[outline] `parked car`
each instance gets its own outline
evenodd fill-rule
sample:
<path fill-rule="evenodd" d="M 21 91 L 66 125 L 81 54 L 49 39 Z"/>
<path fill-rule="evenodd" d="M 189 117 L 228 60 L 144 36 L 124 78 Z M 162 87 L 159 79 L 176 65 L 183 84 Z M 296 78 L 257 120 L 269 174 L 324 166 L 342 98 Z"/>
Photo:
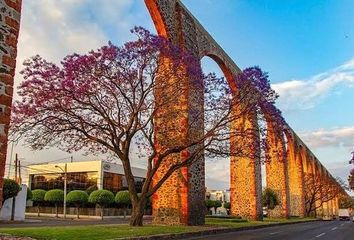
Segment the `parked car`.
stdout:
<path fill-rule="evenodd" d="M 351 219 L 350 214 L 348 209 L 339 209 L 338 214 L 339 221 L 340 220 L 345 220 L 350 221 Z"/>

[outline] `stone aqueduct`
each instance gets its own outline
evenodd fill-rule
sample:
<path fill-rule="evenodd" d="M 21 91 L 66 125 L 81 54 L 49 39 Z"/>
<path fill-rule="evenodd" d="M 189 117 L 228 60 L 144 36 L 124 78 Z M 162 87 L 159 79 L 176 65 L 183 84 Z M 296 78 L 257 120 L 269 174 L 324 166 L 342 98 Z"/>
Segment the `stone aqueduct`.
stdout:
<path fill-rule="evenodd" d="M 275 159 L 266 164 L 266 174 L 267 186 L 277 191 L 280 197 L 281 203 L 271 214 L 276 217 L 305 216 L 304 174 L 313 174 L 330 180 L 335 188 L 341 188 L 328 171 L 288 125 L 279 133 L 269 122 L 267 140 L 276 152 L 287 152 L 283 154 L 278 154 L 272 158 L 282 155 L 284 159 Z M 232 87 L 233 76 L 240 70 L 232 60 L 179 0 L 144 0 L 151 15 L 157 30 L 158 34 L 167 38 L 201 58 L 208 56 L 218 64 Z M 153 209 L 154 221 L 158 223 L 199 225 L 204 223 L 205 174 L 204 167 L 204 158 L 177 173 L 173 174 L 153 197 Z M 6 160 L 7 136 L 12 99 L 17 50 L 17 43 L 20 25 L 21 5 L 21 0 L 0 0 L 0 136 L 1 140 L 0 153 L 0 186 L 2 186 Z M 230 157 L 230 169 L 231 213 L 251 219 L 262 219 L 261 193 L 261 166 L 260 159 L 253 159 Z M 191 90 L 185 107 L 187 123 L 190 110 L 201 111 L 203 103 L 197 100 L 203 93 L 203 89 L 198 89 L 192 85 L 191 81 L 185 80 Z M 338 198 L 325 203 L 320 210 L 333 215 L 338 209 Z M 183 135 L 187 139 L 203 125 L 203 120 L 200 126 L 187 126 Z M 257 127 L 253 116 L 245 116 L 248 127 Z M 1 187 L 0 196 L 3 196 Z M 248 141 L 256 141 L 255 138 Z M 342 194 L 346 194 L 343 189 Z"/>

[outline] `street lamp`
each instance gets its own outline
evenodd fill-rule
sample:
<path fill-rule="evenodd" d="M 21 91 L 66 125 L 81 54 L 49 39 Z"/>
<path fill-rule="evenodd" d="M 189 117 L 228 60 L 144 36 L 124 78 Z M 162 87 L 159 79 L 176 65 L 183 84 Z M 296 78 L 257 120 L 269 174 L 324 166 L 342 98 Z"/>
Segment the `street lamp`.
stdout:
<path fill-rule="evenodd" d="M 66 218 L 66 203 L 67 187 L 67 164 L 65 163 L 64 169 L 57 165 L 54 166 L 57 168 L 58 168 L 64 172 L 64 201 L 63 206 L 64 218 Z"/>

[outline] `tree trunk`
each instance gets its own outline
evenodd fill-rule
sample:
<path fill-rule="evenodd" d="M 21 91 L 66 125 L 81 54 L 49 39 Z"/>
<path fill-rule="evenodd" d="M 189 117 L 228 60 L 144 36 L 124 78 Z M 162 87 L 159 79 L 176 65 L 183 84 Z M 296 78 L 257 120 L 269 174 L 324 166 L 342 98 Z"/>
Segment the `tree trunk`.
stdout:
<path fill-rule="evenodd" d="M 79 206 L 77 206 L 77 219 L 79 219 Z"/>
<path fill-rule="evenodd" d="M 57 219 L 58 217 L 58 204 L 55 204 L 56 216 Z"/>
<path fill-rule="evenodd" d="M 138 201 L 134 202 L 132 202 L 132 211 L 130 221 L 130 226 L 142 226 L 143 224 L 143 219 L 145 208 L 145 206 L 147 199 L 139 199 Z"/>
<path fill-rule="evenodd" d="M 37 207 L 37 215 L 39 218 L 40 214 L 40 206 L 38 202 Z"/>
<path fill-rule="evenodd" d="M 104 207 L 102 205 L 101 210 L 101 220 L 103 220 L 103 217 L 104 213 L 103 215 L 104 211 Z"/>

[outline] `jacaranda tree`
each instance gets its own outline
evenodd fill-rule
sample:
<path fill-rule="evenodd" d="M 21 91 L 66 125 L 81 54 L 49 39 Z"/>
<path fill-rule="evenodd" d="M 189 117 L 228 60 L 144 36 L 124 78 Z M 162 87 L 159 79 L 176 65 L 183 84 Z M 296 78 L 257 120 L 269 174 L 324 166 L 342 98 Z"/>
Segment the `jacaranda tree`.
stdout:
<path fill-rule="evenodd" d="M 132 207 L 131 225 L 135 226 L 142 225 L 144 210 L 147 201 L 174 172 L 191 164 L 205 155 L 239 155 L 249 154 L 240 143 L 241 139 L 247 139 L 247 134 L 253 134 L 248 131 L 231 128 L 229 123 L 242 120 L 245 115 L 266 110 L 268 117 L 272 116 L 279 127 L 283 126 L 283 119 L 273 103 L 277 96 L 270 86 L 267 74 L 257 67 L 249 68 L 236 75 L 234 79 L 227 82 L 222 78 L 218 78 L 213 74 L 203 75 L 199 59 L 185 50 L 175 46 L 164 38 L 156 36 L 141 28 L 135 28 L 132 32 L 137 36 L 137 40 L 129 42 L 119 47 L 111 43 L 87 54 L 73 54 L 64 58 L 60 66 L 49 62 L 38 55 L 24 62 L 25 69 L 21 72 L 24 78 L 19 88 L 18 92 L 22 99 L 14 103 L 11 130 L 13 138 L 21 138 L 34 149 L 40 149 L 50 146 L 56 146 L 68 152 L 82 150 L 96 153 L 108 153 L 122 163 L 127 181 Z M 175 140 L 181 135 L 182 123 L 176 121 L 186 115 L 185 103 L 191 90 L 186 80 L 198 91 L 204 91 L 204 110 L 191 112 L 188 124 L 204 123 L 204 130 L 194 136 L 188 141 Z M 147 171 L 144 184 L 137 189 L 131 167 L 132 148 L 139 150 L 140 158 L 147 162 Z M 178 156 L 183 156 L 183 161 L 174 161 L 163 173 L 159 172 L 164 163 Z M 230 152 L 229 139 L 233 136 L 239 137 L 239 148 L 234 146 Z M 172 131 L 176 137 L 171 138 Z M 258 147 L 250 145 L 249 149 Z M 159 178 L 155 179 L 158 172 Z"/>

